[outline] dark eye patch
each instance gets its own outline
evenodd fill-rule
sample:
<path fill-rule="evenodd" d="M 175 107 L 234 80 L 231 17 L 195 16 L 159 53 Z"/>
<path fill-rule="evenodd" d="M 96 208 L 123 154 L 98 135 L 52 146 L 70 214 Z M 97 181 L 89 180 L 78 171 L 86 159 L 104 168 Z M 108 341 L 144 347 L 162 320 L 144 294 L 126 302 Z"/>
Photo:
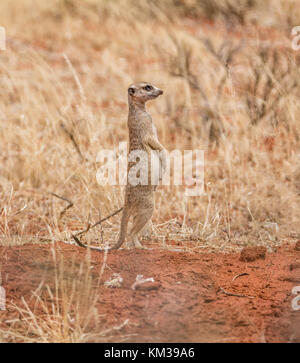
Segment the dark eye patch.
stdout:
<path fill-rule="evenodd" d="M 150 91 L 154 88 L 152 86 L 148 85 L 143 88 L 147 91 Z"/>

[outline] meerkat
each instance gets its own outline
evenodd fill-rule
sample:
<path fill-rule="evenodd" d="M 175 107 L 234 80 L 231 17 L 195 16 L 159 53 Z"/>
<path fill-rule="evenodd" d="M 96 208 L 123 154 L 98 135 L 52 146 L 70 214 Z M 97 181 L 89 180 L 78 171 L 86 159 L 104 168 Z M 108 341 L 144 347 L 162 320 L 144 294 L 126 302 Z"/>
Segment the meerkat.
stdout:
<path fill-rule="evenodd" d="M 144 82 L 131 84 L 128 89 L 128 102 L 129 108 L 128 119 L 129 141 L 129 154 L 137 150 L 142 150 L 147 153 L 148 158 L 147 163 L 148 181 L 147 185 L 132 185 L 129 181 L 128 175 L 131 167 L 136 163 L 128 161 L 127 184 L 125 190 L 125 198 L 118 240 L 115 245 L 107 249 L 103 249 L 96 247 L 89 247 L 94 250 L 102 251 L 118 249 L 122 246 L 126 238 L 127 228 L 130 217 L 134 218 L 129 236 L 128 243 L 128 248 L 144 248 L 138 238 L 145 228 L 150 220 L 154 210 L 154 194 L 157 184 L 151 182 L 154 178 L 157 182 L 157 178 L 161 179 L 161 170 L 165 170 L 165 160 L 164 153 L 166 150 L 158 140 L 156 128 L 152 121 L 152 116 L 146 111 L 146 102 L 154 99 L 163 94 L 162 90 L 152 84 Z M 155 170 L 151 170 L 151 154 L 153 150 L 159 152 L 159 174 L 151 178 L 151 172 L 158 174 Z M 72 236 L 81 247 L 88 247 L 79 241 L 79 239 Z"/>

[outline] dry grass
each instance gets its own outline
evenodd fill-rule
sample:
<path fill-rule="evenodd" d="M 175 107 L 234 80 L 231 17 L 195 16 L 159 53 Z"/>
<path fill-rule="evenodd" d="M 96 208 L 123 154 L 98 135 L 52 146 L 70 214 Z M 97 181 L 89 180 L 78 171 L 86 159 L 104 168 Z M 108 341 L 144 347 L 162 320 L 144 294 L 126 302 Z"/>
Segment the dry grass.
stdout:
<path fill-rule="evenodd" d="M 164 96 L 149 106 L 163 144 L 170 150 L 204 149 L 206 158 L 205 181 L 206 196 L 195 198 L 183 198 L 184 187 L 158 187 L 152 235 L 160 246 L 166 239 L 197 240 L 200 246 L 233 249 L 240 246 L 259 243 L 272 247 L 292 238 L 300 238 L 300 179 L 299 78 L 299 55 L 291 50 L 289 35 L 292 25 L 300 25 L 300 12 L 295 1 L 271 0 L 265 2 L 249 1 L 129 1 L 95 1 L 59 0 L 46 2 L 3 0 L 0 5 L 0 24 L 7 29 L 7 51 L 0 53 L 0 244 L 20 244 L 39 241 L 41 236 L 54 240 L 68 240 L 69 232 L 83 229 L 88 222 L 95 222 L 123 205 L 122 187 L 100 187 L 96 181 L 96 155 L 101 149 L 114 148 L 127 139 L 127 85 L 134 81 L 147 79 L 165 90 Z M 87 238 L 95 244 L 116 239 L 120 216 L 89 232 Z M 60 219 L 60 213 L 67 205 L 49 193 L 54 192 L 71 200 L 75 204 Z"/>
<path fill-rule="evenodd" d="M 16 311 L 19 316 L 19 318 L 4 322 L 10 328 L 0 330 L 0 333 L 6 341 L 16 342 L 84 342 L 91 338 L 95 339 L 97 335 L 93 334 L 93 329 L 99 331 L 99 318 L 95 305 L 98 299 L 97 290 L 98 283 L 93 281 L 90 271 L 90 259 L 78 266 L 68 261 L 64 261 L 53 249 L 55 289 L 51 289 L 45 282 L 41 281 L 40 286 L 36 290 L 32 292 L 32 297 L 30 303 L 23 298 L 20 305 L 8 304 L 7 309 Z"/>
<path fill-rule="evenodd" d="M 97 277 L 92 272 L 91 257 L 87 254 L 86 259 L 79 266 L 74 260 L 70 261 L 66 261 L 52 248 L 54 272 L 50 280 L 52 287 L 43 280 L 34 292 L 32 290 L 32 296 L 27 301 L 23 296 L 19 305 L 9 302 L 7 305 L 7 309 L 15 312 L 18 317 L 14 319 L 3 319 L 0 329 L 0 342 L 25 342 L 46 343 L 105 342 L 109 341 L 115 332 L 123 328 L 128 323 L 128 319 L 118 326 L 114 326 L 111 328 L 104 328 L 105 317 L 100 315 L 96 306 L 99 300 L 99 286 L 103 283 L 102 276 L 106 263 L 106 255 L 104 256 L 102 269 Z M 120 335 L 119 340 L 126 339 L 125 335 Z"/>

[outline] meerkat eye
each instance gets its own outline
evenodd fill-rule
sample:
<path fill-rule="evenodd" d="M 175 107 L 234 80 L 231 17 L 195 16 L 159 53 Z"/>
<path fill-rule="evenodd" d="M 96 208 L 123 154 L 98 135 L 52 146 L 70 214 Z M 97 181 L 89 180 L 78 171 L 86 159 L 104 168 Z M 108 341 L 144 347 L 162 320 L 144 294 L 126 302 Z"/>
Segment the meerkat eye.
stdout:
<path fill-rule="evenodd" d="M 136 92 L 135 91 L 134 88 L 129 88 L 128 91 L 129 94 L 132 95 Z"/>
<path fill-rule="evenodd" d="M 152 86 L 148 85 L 143 88 L 147 91 L 150 91 L 154 88 Z"/>

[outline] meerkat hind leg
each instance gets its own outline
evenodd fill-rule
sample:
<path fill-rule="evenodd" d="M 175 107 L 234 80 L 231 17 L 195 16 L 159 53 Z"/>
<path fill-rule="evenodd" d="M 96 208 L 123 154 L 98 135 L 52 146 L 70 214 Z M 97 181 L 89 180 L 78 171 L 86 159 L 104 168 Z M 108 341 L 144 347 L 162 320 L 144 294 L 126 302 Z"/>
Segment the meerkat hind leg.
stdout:
<path fill-rule="evenodd" d="M 145 228 L 146 230 L 148 221 L 150 220 L 153 212 L 153 211 L 152 207 L 151 209 L 145 210 L 140 213 L 141 214 L 136 215 L 133 221 L 133 224 L 132 229 L 130 234 L 131 240 L 134 245 L 135 248 L 144 249 L 146 249 L 140 242 L 138 238 L 139 235 L 143 233 L 143 232 Z"/>
<path fill-rule="evenodd" d="M 146 223 L 146 224 L 141 232 L 140 232 L 139 236 L 143 236 L 141 237 L 148 239 L 150 238 L 152 233 L 153 227 L 151 219 Z"/>

